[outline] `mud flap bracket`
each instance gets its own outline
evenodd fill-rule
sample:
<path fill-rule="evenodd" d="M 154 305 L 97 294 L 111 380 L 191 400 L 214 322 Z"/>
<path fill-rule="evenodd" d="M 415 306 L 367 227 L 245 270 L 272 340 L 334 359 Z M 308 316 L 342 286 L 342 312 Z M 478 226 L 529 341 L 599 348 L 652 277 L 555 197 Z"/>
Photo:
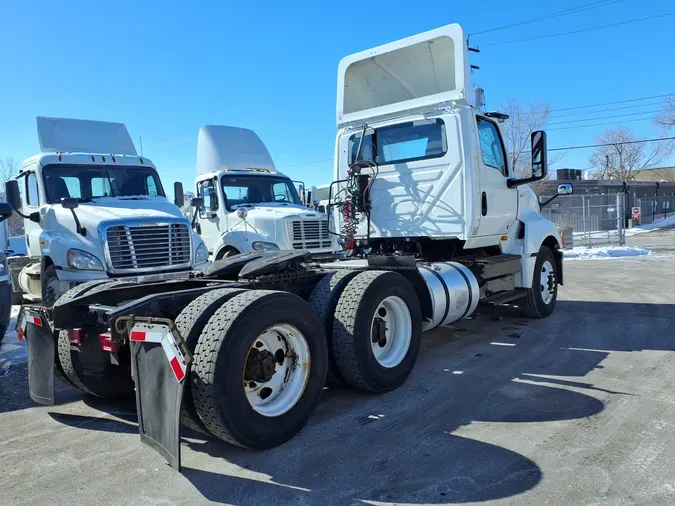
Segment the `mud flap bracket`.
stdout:
<path fill-rule="evenodd" d="M 118 318 L 115 324 L 118 328 L 125 323 L 129 337 L 131 356 L 132 373 L 135 385 L 138 420 L 141 441 L 161 454 L 173 468 L 179 471 L 181 466 L 180 449 L 180 419 L 181 407 L 185 386 L 185 379 L 189 373 L 189 366 L 192 357 L 183 340 L 172 321 L 167 319 L 126 316 Z"/>
<path fill-rule="evenodd" d="M 36 403 L 49 406 L 54 405 L 54 373 L 56 350 L 54 334 L 50 326 L 46 308 L 39 306 L 22 306 L 16 320 L 16 329 L 19 340 L 26 339 L 28 351 L 28 373 L 29 393 L 32 400 Z"/>

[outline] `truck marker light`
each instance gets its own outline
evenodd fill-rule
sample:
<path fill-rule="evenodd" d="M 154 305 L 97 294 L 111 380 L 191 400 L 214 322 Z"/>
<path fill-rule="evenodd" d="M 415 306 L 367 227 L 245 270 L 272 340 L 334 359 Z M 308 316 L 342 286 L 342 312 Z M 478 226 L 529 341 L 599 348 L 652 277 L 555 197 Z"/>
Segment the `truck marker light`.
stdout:
<path fill-rule="evenodd" d="M 67 332 L 68 340 L 70 343 L 78 345 L 82 343 L 82 329 L 80 328 L 74 328 L 72 329 L 68 329 Z"/>
<path fill-rule="evenodd" d="M 110 333 L 101 333 L 99 337 L 101 349 L 108 352 L 115 353 L 119 351 L 119 344 L 113 341 Z"/>

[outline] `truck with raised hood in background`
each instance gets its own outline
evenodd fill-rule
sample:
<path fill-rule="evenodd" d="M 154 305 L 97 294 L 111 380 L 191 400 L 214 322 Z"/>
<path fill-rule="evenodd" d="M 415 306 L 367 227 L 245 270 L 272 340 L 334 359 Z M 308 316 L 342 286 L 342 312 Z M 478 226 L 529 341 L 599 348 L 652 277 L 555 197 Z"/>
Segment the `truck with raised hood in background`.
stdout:
<path fill-rule="evenodd" d="M 192 232 L 189 221 L 181 214 L 179 207 L 183 202 L 183 191 L 180 182 L 175 185 L 175 203 L 169 202 L 156 168 L 149 159 L 138 155 L 125 125 L 120 123 L 57 118 L 37 117 L 37 130 L 42 153 L 26 159 L 18 176 L 6 184 L 6 192 L 9 203 L 24 220 L 28 256 L 14 258 L 11 266 L 17 284 L 26 300 L 42 302 L 49 307 L 68 289 L 78 284 L 95 280 L 130 278 L 136 280 L 165 280 L 180 276 L 206 262 L 208 258 L 206 247 L 198 236 Z"/>
<path fill-rule="evenodd" d="M 499 125 L 507 115 L 486 111 L 472 89 L 466 37 L 460 25 L 453 24 L 354 54 L 341 60 L 338 72 L 336 159 L 327 205 L 349 259 L 318 263 L 306 249 L 289 248 L 283 240 L 297 223 L 321 223 L 325 218 L 294 203 L 289 181 L 273 174 L 266 150 L 254 161 L 246 143 L 229 142 L 204 169 L 204 184 L 228 212 L 227 220 L 242 220 L 255 211 L 273 217 L 275 238 L 254 230 L 249 240 L 252 251 L 215 260 L 204 272 L 180 282 L 114 284 L 68 293 L 51 309 L 24 306 L 18 318 L 19 327 L 28 329 L 30 361 L 38 365 L 28 381 L 32 399 L 53 404 L 53 341 L 105 342 L 111 349 L 129 346 L 133 380 L 125 383 L 128 395 L 135 392 L 141 440 L 160 452 L 174 467 L 180 468 L 180 423 L 236 445 L 260 451 L 282 444 L 301 430 L 319 403 L 327 378 L 363 392 L 385 393 L 404 385 L 419 356 L 423 333 L 471 316 L 481 303 L 518 305 L 529 318 L 545 318 L 553 313 L 563 275 L 561 240 L 555 225 L 541 216 L 540 207 L 528 183 L 547 177 L 546 132 L 531 132 L 532 174 L 528 177 L 516 177 L 505 153 Z M 206 145 L 217 145 L 215 131 L 205 128 Z M 250 192 L 260 181 L 270 187 L 260 196 Z M 560 184 L 558 194 L 572 193 L 571 184 Z M 252 248 L 253 241 L 273 243 L 275 247 Z M 223 232 L 214 228 L 213 245 Z M 245 226 L 258 229 L 258 220 Z"/>
<path fill-rule="evenodd" d="M 312 255 L 321 256 L 329 255 L 339 248 L 336 241 L 336 235 L 329 232 L 327 215 L 305 206 L 307 195 L 304 183 L 295 181 L 278 171 L 265 145 L 256 133 L 248 129 L 229 126 L 206 125 L 201 128 L 198 135 L 196 196 L 204 201 L 195 216 L 196 229 L 206 244 L 214 260 L 240 253 L 249 253 L 255 251 L 308 250 Z"/>

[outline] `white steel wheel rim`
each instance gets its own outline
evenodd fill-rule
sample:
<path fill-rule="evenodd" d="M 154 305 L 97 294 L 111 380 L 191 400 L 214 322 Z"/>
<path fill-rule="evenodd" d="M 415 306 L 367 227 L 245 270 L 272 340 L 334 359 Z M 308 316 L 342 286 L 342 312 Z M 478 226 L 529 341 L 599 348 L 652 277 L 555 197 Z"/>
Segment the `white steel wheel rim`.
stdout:
<path fill-rule="evenodd" d="M 407 304 L 400 298 L 396 296 L 389 296 L 383 300 L 375 311 L 371 325 L 371 344 L 374 357 L 381 366 L 387 368 L 392 368 L 400 364 L 407 354 L 412 338 L 412 319 Z M 384 337 L 382 333 L 382 323 L 384 323 Z"/>
<path fill-rule="evenodd" d="M 553 266 L 550 261 L 546 260 L 542 265 L 540 276 L 540 288 L 542 300 L 546 305 L 550 304 L 554 297 L 556 285 L 555 272 Z"/>
<path fill-rule="evenodd" d="M 309 379 L 311 357 L 308 343 L 304 335 L 294 326 L 287 324 L 278 324 L 268 328 L 254 340 L 244 365 L 244 387 L 246 398 L 253 409 L 258 413 L 267 417 L 278 417 L 290 411 L 297 403 L 303 394 Z M 252 381 L 246 374 L 247 364 L 254 353 L 253 349 L 260 353 L 266 351 L 274 355 L 274 372 L 267 381 Z"/>

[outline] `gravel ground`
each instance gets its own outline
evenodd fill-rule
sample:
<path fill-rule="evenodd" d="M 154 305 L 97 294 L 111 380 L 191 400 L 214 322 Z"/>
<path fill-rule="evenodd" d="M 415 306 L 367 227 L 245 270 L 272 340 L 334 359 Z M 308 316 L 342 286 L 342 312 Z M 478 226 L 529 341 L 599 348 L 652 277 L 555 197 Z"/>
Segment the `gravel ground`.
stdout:
<path fill-rule="evenodd" d="M 417 504 L 475 503 L 507 505 L 573 505 L 675 504 L 675 438 L 675 407 L 672 394 L 675 381 L 675 342 L 672 331 L 675 319 L 675 229 L 629 237 L 629 243 L 654 249 L 656 256 L 568 262 L 556 312 L 546 320 L 526 320 L 509 308 L 482 311 L 477 317 L 426 335 L 418 364 L 409 381 L 393 393 L 377 396 L 330 388 L 307 428 L 291 442 L 268 452 L 249 452 L 191 434 L 183 439 L 183 474 L 177 474 L 153 451 L 139 442 L 133 405 L 106 405 L 82 397 L 75 390 L 58 386 L 56 407 L 36 407 L 28 400 L 25 365 L 14 367 L 0 381 L 0 504 L 200 504 L 210 502 L 241 505 L 300 504 Z"/>

